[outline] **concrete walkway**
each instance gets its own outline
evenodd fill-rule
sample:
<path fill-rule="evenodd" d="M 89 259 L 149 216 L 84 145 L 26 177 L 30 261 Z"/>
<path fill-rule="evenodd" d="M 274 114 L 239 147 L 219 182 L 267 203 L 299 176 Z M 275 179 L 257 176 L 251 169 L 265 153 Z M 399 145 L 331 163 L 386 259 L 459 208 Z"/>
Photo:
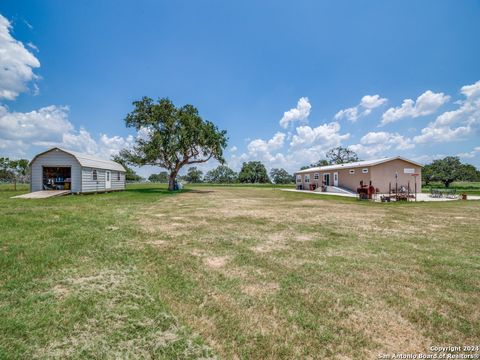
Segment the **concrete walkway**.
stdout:
<path fill-rule="evenodd" d="M 286 189 L 281 189 L 279 190 L 293 192 L 313 194 L 320 195 L 328 195 L 344 197 L 351 197 L 355 198 L 358 196 L 355 194 L 349 194 L 329 192 L 319 192 L 306 190 Z M 457 198 L 448 198 L 444 197 L 440 198 L 434 198 L 429 195 L 431 194 L 423 193 L 419 193 L 417 196 L 417 201 L 435 202 L 442 201 L 455 201 L 460 200 L 460 196 L 458 194 Z M 476 195 L 467 195 L 467 200 L 480 200 L 480 196 Z M 377 194 L 378 201 L 380 201 L 380 195 L 388 195 L 386 194 Z"/>
<path fill-rule="evenodd" d="M 69 190 L 41 190 L 43 191 L 38 191 L 20 195 L 18 195 L 11 198 L 33 199 L 39 199 L 48 198 L 65 195 L 69 194 L 72 192 Z"/>
<path fill-rule="evenodd" d="M 305 190 L 289 189 L 281 189 L 279 190 L 285 191 L 294 192 L 311 194 L 322 195 L 330 195 L 342 197 L 353 197 L 353 198 L 357 197 L 356 194 L 345 193 L 325 192 Z"/>

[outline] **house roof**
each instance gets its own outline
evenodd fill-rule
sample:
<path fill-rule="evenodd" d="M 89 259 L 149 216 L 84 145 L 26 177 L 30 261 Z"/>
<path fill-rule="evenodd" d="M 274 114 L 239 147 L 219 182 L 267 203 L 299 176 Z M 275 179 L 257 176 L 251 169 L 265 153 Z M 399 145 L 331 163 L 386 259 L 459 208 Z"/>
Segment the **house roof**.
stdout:
<path fill-rule="evenodd" d="M 314 171 L 322 171 L 335 170 L 349 168 L 365 167 L 372 166 L 376 165 L 395 160 L 402 160 L 413 164 L 422 167 L 423 165 L 417 162 L 404 158 L 400 156 L 396 156 L 394 157 L 390 157 L 379 159 L 368 160 L 348 163 L 331 165 L 318 167 L 314 167 L 302 170 L 295 172 L 297 174 L 308 173 Z"/>
<path fill-rule="evenodd" d="M 124 172 L 126 171 L 124 167 L 120 164 L 116 162 L 109 160 L 104 159 L 91 155 L 77 152 L 57 147 L 55 147 L 48 150 L 38 154 L 33 158 L 30 164 L 39 156 L 47 153 L 53 151 L 61 151 L 68 154 L 72 155 L 79 162 L 82 167 L 87 167 Z"/>

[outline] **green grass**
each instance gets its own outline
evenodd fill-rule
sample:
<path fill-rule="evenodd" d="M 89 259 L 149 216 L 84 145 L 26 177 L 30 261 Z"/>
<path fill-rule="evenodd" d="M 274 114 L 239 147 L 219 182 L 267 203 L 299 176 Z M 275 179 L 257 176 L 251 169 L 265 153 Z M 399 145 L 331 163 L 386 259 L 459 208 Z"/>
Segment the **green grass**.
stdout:
<path fill-rule="evenodd" d="M 449 187 L 451 189 L 456 189 L 458 193 L 465 193 L 473 195 L 480 195 L 480 182 L 452 182 Z M 430 192 L 430 188 L 439 189 L 444 189 L 445 187 L 443 183 L 433 182 L 428 185 L 423 185 L 422 192 Z"/>
<path fill-rule="evenodd" d="M 11 199 L 17 193 L 0 188 L 0 358 L 142 358 L 187 359 L 215 357 L 251 359 L 332 358 L 338 357 L 371 359 L 379 352 L 424 352 L 433 344 L 474 344 L 480 337 L 480 321 L 478 317 L 480 282 L 478 235 L 480 231 L 480 203 L 476 201 L 439 203 L 377 204 L 348 199 L 279 191 L 268 187 L 242 187 L 188 186 L 184 191 L 173 193 L 156 184 L 134 184 L 124 192 L 33 200 Z"/>

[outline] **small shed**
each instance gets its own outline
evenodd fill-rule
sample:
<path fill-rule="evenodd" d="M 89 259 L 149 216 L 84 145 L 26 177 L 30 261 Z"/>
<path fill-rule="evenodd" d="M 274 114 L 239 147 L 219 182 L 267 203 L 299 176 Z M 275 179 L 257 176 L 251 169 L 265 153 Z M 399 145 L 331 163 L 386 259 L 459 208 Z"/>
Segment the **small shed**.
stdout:
<path fill-rule="evenodd" d="M 117 191 L 125 189 L 126 170 L 122 165 L 116 162 L 99 158 L 88 154 L 84 154 L 56 147 L 38 154 L 30 161 L 30 188 L 31 192 L 45 190 L 69 190 L 73 193 L 87 193 Z"/>

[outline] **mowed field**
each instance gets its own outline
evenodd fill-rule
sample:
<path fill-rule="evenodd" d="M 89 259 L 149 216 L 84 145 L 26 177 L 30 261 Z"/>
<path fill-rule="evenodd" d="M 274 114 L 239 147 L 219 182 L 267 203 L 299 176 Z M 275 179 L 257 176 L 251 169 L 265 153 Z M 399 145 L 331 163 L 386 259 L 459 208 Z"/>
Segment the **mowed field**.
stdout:
<path fill-rule="evenodd" d="M 479 201 L 394 204 L 373 204 L 352 199 L 286 192 L 263 187 L 193 187 L 172 195 L 158 185 L 136 185 L 121 193 L 61 197 L 43 200 L 10 199 L 14 191 L 0 191 L 0 359 L 37 358 L 89 358 L 100 359 L 129 358 L 176 359 L 218 358 L 235 359 L 289 359 L 296 358 L 373 359 L 381 352 L 426 352 L 431 345 L 477 345 L 480 338 L 480 205 Z"/>

